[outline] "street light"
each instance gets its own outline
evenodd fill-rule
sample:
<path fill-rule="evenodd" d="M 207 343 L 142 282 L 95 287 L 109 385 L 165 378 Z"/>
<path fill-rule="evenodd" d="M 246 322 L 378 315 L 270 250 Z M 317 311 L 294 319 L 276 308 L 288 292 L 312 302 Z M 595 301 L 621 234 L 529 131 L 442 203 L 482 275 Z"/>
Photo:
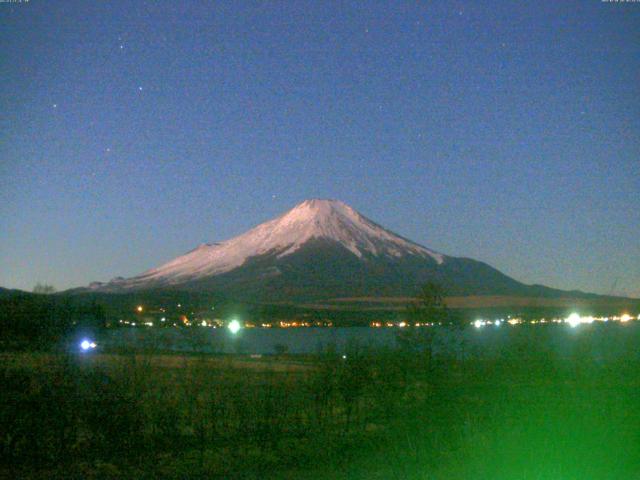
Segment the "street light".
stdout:
<path fill-rule="evenodd" d="M 228 327 L 232 334 L 237 334 L 238 332 L 241 328 L 240 322 L 237 320 L 233 320 L 229 323 Z"/>
<path fill-rule="evenodd" d="M 95 349 L 97 345 L 96 344 L 95 342 L 85 339 L 80 343 L 80 348 L 84 351 Z"/>

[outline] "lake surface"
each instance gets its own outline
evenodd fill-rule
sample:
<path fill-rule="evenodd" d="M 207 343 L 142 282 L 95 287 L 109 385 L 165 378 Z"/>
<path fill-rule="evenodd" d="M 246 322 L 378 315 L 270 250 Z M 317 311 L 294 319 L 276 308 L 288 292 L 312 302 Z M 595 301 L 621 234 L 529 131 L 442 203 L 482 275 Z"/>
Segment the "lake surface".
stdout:
<path fill-rule="evenodd" d="M 498 355 L 502 349 L 515 343 L 525 352 L 527 348 L 542 347 L 561 356 L 569 356 L 579 351 L 583 354 L 587 352 L 596 359 L 606 360 L 629 355 L 640 357 L 640 322 L 633 322 L 625 324 L 601 324 L 581 325 L 575 328 L 565 325 L 548 325 L 488 326 L 478 329 L 470 327 L 461 331 L 445 327 L 426 327 L 414 329 L 354 327 L 350 328 L 306 328 L 268 329 L 260 328 L 242 329 L 236 335 L 224 328 L 217 329 L 202 327 L 180 328 L 125 328 L 108 330 L 99 338 L 101 347 L 108 349 L 122 348 L 127 350 L 217 353 L 273 354 L 280 345 L 292 354 L 316 353 L 333 345 L 340 353 L 346 353 L 355 346 L 379 348 L 383 347 L 394 348 L 398 346 L 398 335 L 418 336 L 423 339 L 422 344 L 429 343 L 434 354 L 447 353 L 462 357 Z"/>

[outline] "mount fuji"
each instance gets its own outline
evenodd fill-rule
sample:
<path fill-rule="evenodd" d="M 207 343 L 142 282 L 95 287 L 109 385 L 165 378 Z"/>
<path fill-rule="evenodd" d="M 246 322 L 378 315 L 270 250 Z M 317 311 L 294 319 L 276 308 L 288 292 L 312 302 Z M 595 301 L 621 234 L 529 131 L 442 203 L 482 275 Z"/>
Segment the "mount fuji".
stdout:
<path fill-rule="evenodd" d="M 504 295 L 557 296 L 565 292 L 541 286 L 520 283 L 486 264 L 475 260 L 444 255 L 402 237 L 380 226 L 341 201 L 313 199 L 304 201 L 287 212 L 236 237 L 219 243 L 203 244 L 165 264 L 128 279 L 119 277 L 107 283 L 93 282 L 85 291 L 110 292 L 128 292 L 163 289 L 218 292 L 243 300 L 276 301 L 314 300 L 347 297 L 393 297 L 414 295 L 425 282 L 434 281 L 443 284 L 451 295 Z"/>

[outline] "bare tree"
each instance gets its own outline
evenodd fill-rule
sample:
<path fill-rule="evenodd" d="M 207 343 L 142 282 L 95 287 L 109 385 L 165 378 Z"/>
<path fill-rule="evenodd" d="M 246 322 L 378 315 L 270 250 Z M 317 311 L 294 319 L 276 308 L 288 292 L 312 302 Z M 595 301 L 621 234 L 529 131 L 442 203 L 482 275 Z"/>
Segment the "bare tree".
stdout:
<path fill-rule="evenodd" d="M 422 287 L 418 297 L 418 301 L 410 306 L 411 317 L 417 321 L 439 323 L 443 323 L 449 321 L 449 313 L 445 301 L 446 290 L 442 285 L 434 282 L 428 282 Z"/>

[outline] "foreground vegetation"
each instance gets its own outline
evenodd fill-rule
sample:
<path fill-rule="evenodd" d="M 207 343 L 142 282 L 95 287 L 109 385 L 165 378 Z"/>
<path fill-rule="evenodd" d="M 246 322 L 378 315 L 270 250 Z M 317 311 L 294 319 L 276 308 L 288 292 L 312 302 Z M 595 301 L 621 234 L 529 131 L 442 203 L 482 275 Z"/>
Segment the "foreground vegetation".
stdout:
<path fill-rule="evenodd" d="M 640 477 L 640 372 L 636 341 L 631 337 L 616 359 L 605 360 L 593 354 L 600 332 L 587 329 L 577 335 L 569 358 L 559 358 L 549 346 L 554 329 L 548 328 L 535 335 L 515 328 L 507 348 L 490 358 L 470 352 L 462 356 L 431 355 L 430 338 L 421 333 L 405 338 L 400 349 L 375 351 L 353 344 L 345 355 L 331 350 L 307 357 L 278 356 L 255 359 L 235 356 L 75 355 L 59 353 L 9 353 L 2 355 L 0 418 L 1 478 L 181 478 L 514 479 L 627 479 Z"/>

